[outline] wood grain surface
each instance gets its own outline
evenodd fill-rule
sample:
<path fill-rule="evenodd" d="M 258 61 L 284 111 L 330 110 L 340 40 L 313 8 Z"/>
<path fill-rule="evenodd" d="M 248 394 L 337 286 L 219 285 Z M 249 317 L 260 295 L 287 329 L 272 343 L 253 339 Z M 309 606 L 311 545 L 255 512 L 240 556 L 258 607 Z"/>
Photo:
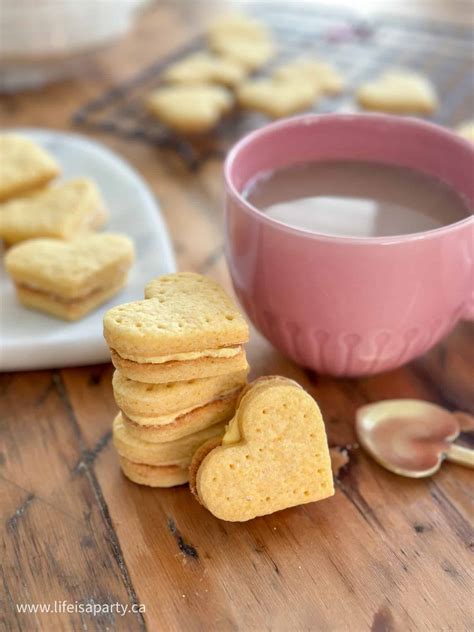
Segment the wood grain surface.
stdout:
<path fill-rule="evenodd" d="M 111 390 L 111 365 L 0 375 L 0 474 L 2 526 L 0 627 L 6 630 L 179 630 L 289 630 L 401 632 L 424 630 L 461 632 L 474 629 L 472 564 L 473 536 L 472 472 L 448 463 L 431 480 L 404 480 L 381 469 L 354 445 L 354 410 L 363 403 L 394 397 L 415 397 L 474 412 L 474 329 L 472 323 L 463 323 L 428 355 L 401 369 L 370 378 L 336 380 L 300 370 L 253 331 L 248 351 L 253 376 L 276 373 L 297 379 L 318 401 L 324 416 L 331 446 L 351 446 L 349 463 L 340 473 L 334 498 L 240 524 L 219 522 L 193 499 L 186 486 L 170 490 L 154 490 L 132 484 L 121 475 L 111 440 L 111 421 L 116 410 Z M 189 39 L 215 10 L 213 2 L 186 2 L 152 4 L 141 17 L 133 34 L 100 54 L 86 76 L 41 90 L 0 98 L 1 127 L 27 125 L 71 130 L 70 117 L 78 106 L 122 78 Z M 174 241 L 179 267 L 209 274 L 231 288 L 223 255 L 221 162 L 209 159 L 197 173 L 191 173 L 170 154 L 148 145 L 105 135 L 95 135 L 137 167 L 158 197 Z M 104 612 L 96 616 L 80 612 L 19 614 L 17 604 L 65 602 L 72 604 L 121 604 L 128 613 Z M 469 3 L 440 3 L 432 1 L 386 3 L 405 11 L 462 21 Z"/>

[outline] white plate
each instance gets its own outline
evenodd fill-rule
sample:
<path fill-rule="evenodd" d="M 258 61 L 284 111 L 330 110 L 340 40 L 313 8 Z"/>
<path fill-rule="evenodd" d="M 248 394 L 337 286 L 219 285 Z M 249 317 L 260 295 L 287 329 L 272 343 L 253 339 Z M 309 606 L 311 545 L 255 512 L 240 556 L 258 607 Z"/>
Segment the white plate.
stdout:
<path fill-rule="evenodd" d="M 174 255 L 166 227 L 156 202 L 143 180 L 120 158 L 98 143 L 77 135 L 46 130 L 18 129 L 13 131 L 27 136 L 41 145 L 56 158 L 62 167 L 62 179 L 80 176 L 90 177 L 97 183 L 111 216 L 103 230 L 127 234 L 135 243 L 136 257 L 127 286 L 110 300 L 79 321 L 70 323 L 33 311 L 22 308 L 15 298 L 14 288 L 2 265 L 0 275 L 0 370 L 20 370 L 74 366 L 104 362 L 109 360 L 110 356 L 102 334 L 102 318 L 105 311 L 114 305 L 143 298 L 144 286 L 153 277 L 176 270 Z"/>

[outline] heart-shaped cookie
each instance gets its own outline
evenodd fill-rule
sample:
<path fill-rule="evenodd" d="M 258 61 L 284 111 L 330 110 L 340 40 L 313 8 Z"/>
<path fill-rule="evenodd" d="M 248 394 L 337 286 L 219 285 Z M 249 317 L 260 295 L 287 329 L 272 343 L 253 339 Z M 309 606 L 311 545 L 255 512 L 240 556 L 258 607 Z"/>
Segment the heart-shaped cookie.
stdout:
<path fill-rule="evenodd" d="M 248 70 L 254 71 L 264 65 L 275 54 L 275 48 L 270 31 L 262 22 L 242 15 L 220 17 L 209 26 L 207 39 L 209 47 L 212 51 L 237 62 Z"/>
<path fill-rule="evenodd" d="M 248 325 L 230 298 L 221 286 L 213 280 L 197 274 L 184 272 L 157 277 L 145 287 L 145 300 L 124 304 L 111 309 L 104 315 L 104 335 L 110 348 L 114 365 L 129 379 L 149 383 L 164 383 L 215 376 L 245 370 L 247 363 L 242 344 L 248 341 Z"/>
<path fill-rule="evenodd" d="M 28 138 L 10 133 L 0 134 L 0 202 L 22 195 L 44 186 L 59 174 L 60 168 L 54 159 L 44 149 Z"/>
<path fill-rule="evenodd" d="M 16 286 L 18 298 L 25 306 L 52 314 L 68 320 L 73 320 L 79 318 L 118 292 L 125 283 L 134 255 L 133 244 L 127 236 L 116 234 L 91 234 L 70 242 L 54 239 L 36 239 L 23 242 L 11 248 L 5 258 L 5 265 Z"/>
<path fill-rule="evenodd" d="M 367 109 L 385 111 L 383 112 L 406 114 L 412 113 L 429 114 L 436 109 L 438 102 L 434 87 L 427 78 L 419 74 L 405 70 L 392 70 L 383 74 L 378 78 L 360 86 L 356 94 L 357 100 L 361 106 Z"/>
<path fill-rule="evenodd" d="M 147 103 L 150 113 L 159 119 L 170 128 L 183 133 L 201 133 L 206 132 L 215 127 L 225 113 L 232 108 L 234 99 L 231 93 L 220 85 L 181 85 L 177 84 L 161 88 L 151 93 L 147 99 Z"/>
<path fill-rule="evenodd" d="M 218 518 L 229 521 L 244 521 L 293 506 L 327 498 L 334 493 L 331 465 L 323 419 L 315 400 L 294 382 L 283 377 L 267 377 L 258 380 L 244 389 L 236 413 L 219 445 L 212 444 L 199 450 L 193 460 L 190 472 L 192 490 L 202 504 Z"/>
<path fill-rule="evenodd" d="M 164 75 L 164 80 L 170 83 L 187 84 L 199 84 L 216 83 L 231 87 L 241 82 L 246 77 L 246 70 L 237 62 L 231 59 L 203 52 L 196 53 L 170 66 Z"/>
<path fill-rule="evenodd" d="M 237 93 L 238 101 L 242 107 L 264 113 L 273 118 L 283 117 L 309 108 L 316 101 L 319 89 L 314 82 L 310 82 L 304 78 L 276 79 L 262 79 L 246 81 L 239 86 Z"/>
<path fill-rule="evenodd" d="M 273 74 L 273 78 L 283 81 L 292 81 L 299 80 L 314 85 L 315 89 L 325 94 L 334 95 L 338 94 L 344 89 L 344 79 L 338 70 L 333 66 L 326 62 L 314 59 L 306 58 L 297 58 L 278 67 Z"/>
<path fill-rule="evenodd" d="M 23 241 L 43 237 L 48 237 L 69 240 L 76 239 L 80 234 L 84 235 L 101 226 L 105 222 L 107 215 L 100 193 L 94 182 L 86 178 L 75 178 L 11 200 L 0 205 L 0 238 L 10 245 Z"/>

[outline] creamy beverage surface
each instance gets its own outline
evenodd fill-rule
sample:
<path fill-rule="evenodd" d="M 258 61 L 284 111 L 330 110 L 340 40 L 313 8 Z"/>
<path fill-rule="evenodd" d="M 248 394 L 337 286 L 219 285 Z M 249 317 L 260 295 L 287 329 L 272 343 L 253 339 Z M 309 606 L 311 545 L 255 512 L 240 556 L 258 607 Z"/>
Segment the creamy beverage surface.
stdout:
<path fill-rule="evenodd" d="M 326 161 L 300 164 L 259 176 L 247 186 L 244 195 L 253 206 L 275 219 L 294 227 L 321 234 L 358 237 L 372 237 L 401 235 L 431 230 L 454 223 L 470 216 L 472 212 L 466 200 L 447 184 L 426 174 L 408 168 L 378 163 L 351 161 Z"/>

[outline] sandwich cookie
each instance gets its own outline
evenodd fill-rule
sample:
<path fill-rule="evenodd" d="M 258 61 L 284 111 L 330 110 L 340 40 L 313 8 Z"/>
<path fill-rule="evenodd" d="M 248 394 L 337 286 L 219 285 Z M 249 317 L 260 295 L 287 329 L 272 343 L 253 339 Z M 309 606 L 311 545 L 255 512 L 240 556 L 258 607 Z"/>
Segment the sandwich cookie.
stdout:
<path fill-rule="evenodd" d="M 135 437 L 129 433 L 123 421 L 123 417 L 120 412 L 113 421 L 113 437 L 114 445 L 119 455 L 133 462 L 154 466 L 177 466 L 181 468 L 188 468 L 195 452 L 202 444 L 211 439 L 223 436 L 226 424 L 222 422 L 172 441 L 157 443 L 151 443 Z"/>
<path fill-rule="evenodd" d="M 227 421 L 233 416 L 238 395 L 246 382 L 247 371 L 242 371 L 234 374 L 165 384 L 146 384 L 130 380 L 116 370 L 113 379 L 114 398 L 121 409 L 124 424 L 128 432 L 139 439 L 151 442 L 165 442 L 175 440 L 220 422 Z"/>
<path fill-rule="evenodd" d="M 152 443 L 161 443 L 176 440 L 206 428 L 219 422 L 228 422 L 234 414 L 239 392 L 234 393 L 220 398 L 200 407 L 188 411 L 184 411 L 176 416 L 164 416 L 153 419 L 156 423 L 138 423 L 132 420 L 122 413 L 124 425 L 128 433 L 138 439 Z"/>
<path fill-rule="evenodd" d="M 68 240 L 75 238 L 79 234 L 93 230 L 104 224 L 107 216 L 99 191 L 91 180 L 81 178 L 72 180 L 43 189 L 36 193 L 12 200 L 0 205 L 0 237 L 10 244 L 38 237 L 51 237 Z"/>
<path fill-rule="evenodd" d="M 114 234 L 91 234 L 83 238 L 68 242 L 54 239 L 34 239 L 16 245 L 7 252 L 5 259 L 5 266 L 15 284 L 18 298 L 22 304 L 29 308 L 39 310 L 67 320 L 77 320 L 118 292 L 125 284 L 129 269 L 133 261 L 134 251 L 132 242 L 126 236 Z"/>
<path fill-rule="evenodd" d="M 245 371 L 248 367 L 243 345 L 249 338 L 248 325 L 232 301 L 219 284 L 210 279 L 194 273 L 178 273 L 163 276 L 151 281 L 145 289 L 145 300 L 120 305 L 106 312 L 104 319 L 104 335 L 110 349 L 113 363 L 126 378 L 146 383 L 163 383 L 209 377 Z"/>
<path fill-rule="evenodd" d="M 121 468 L 125 476 L 133 482 L 142 485 L 164 488 L 181 485 L 187 483 L 189 475 L 188 468 L 182 468 L 174 465 L 166 466 L 152 466 L 140 463 L 136 463 L 124 457 L 119 457 Z"/>
<path fill-rule="evenodd" d="M 244 521 L 290 507 L 327 498 L 334 493 L 331 463 L 323 420 L 316 402 L 296 382 L 280 377 L 266 377 L 258 380 L 244 388 L 237 406 L 236 414 L 228 426 L 225 434 L 220 441 L 215 438 L 196 451 L 190 470 L 190 483 L 192 491 L 201 503 L 218 518 L 229 521 Z"/>
<path fill-rule="evenodd" d="M 14 134 L 0 134 L 0 202 L 19 195 L 23 195 L 33 190 L 44 186 L 59 174 L 60 168 L 54 159 L 38 145 L 27 138 Z"/>

